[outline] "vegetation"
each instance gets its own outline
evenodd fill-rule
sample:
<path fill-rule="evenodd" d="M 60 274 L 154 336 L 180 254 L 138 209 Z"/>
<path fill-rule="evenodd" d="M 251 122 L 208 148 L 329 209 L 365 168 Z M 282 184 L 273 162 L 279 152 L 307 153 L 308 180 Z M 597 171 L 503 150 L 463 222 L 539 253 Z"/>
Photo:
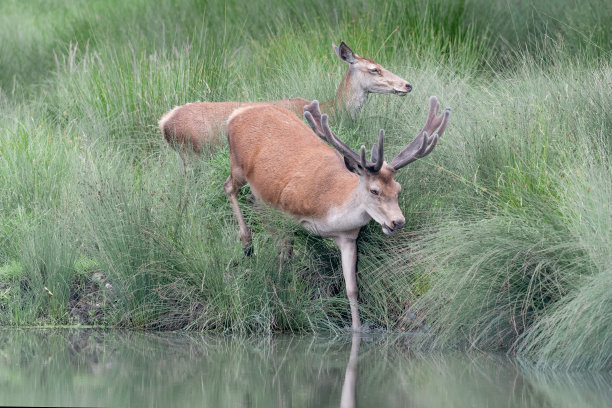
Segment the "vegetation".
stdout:
<path fill-rule="evenodd" d="M 363 229 L 359 242 L 358 278 L 362 316 L 371 326 L 392 330 L 415 330 L 426 326 L 432 335 L 417 337 L 424 348 L 452 347 L 507 350 L 532 363 L 563 368 L 612 369 L 612 167 L 612 123 L 611 10 L 603 0 L 526 2 L 470 0 L 400 2 L 340 1 L 331 7 L 324 1 L 200 2 L 194 0 L 53 2 L 7 0 L 0 5 L 0 245 L 0 324 L 13 326 L 82 323 L 108 326 L 250 332 L 343 330 L 350 322 L 339 264 L 339 253 L 332 242 L 308 235 L 296 223 L 267 208 L 245 204 L 247 222 L 253 225 L 256 257 L 244 258 L 237 236 L 237 228 L 222 187 L 229 171 L 227 147 L 220 146 L 199 160 L 192 160 L 184 176 L 175 152 L 162 141 L 156 122 L 172 106 L 196 100 L 265 100 L 296 96 L 326 100 L 332 97 L 345 69 L 329 46 L 344 39 L 360 55 L 369 56 L 412 83 L 415 89 L 406 97 L 372 96 L 357 121 L 338 119 L 333 128 L 354 147 L 374 142 L 380 128 L 386 128 L 389 155 L 415 136 L 426 115 L 428 96 L 435 95 L 453 110 L 450 126 L 435 152 L 398 175 L 403 191 L 400 203 L 408 222 L 402 233 L 389 238 L 373 223 Z M 293 240 L 293 254 L 278 250 L 288 240 Z"/>

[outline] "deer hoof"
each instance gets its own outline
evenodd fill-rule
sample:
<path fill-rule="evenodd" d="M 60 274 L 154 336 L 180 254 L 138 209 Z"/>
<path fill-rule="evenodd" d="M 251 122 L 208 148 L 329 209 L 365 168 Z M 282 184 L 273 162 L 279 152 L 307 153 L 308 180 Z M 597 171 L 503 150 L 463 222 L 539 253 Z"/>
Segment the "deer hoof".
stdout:
<path fill-rule="evenodd" d="M 252 206 L 256 204 L 256 200 L 255 196 L 251 193 L 247 195 L 246 200 L 246 201 L 248 205 Z"/>
<path fill-rule="evenodd" d="M 243 247 L 244 254 L 249 257 L 253 255 L 253 246 L 249 246 L 247 247 Z"/>

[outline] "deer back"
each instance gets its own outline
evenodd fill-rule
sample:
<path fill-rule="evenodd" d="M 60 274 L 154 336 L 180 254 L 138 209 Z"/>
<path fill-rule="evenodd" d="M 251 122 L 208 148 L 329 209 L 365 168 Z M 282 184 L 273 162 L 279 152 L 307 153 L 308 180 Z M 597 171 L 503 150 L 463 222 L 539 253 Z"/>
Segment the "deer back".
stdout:
<path fill-rule="evenodd" d="M 166 141 L 175 148 L 185 148 L 190 147 L 197 153 L 201 153 L 203 143 L 210 142 L 214 136 L 221 134 L 225 129 L 225 121 L 219 121 L 219 117 L 227 118 L 235 109 L 242 105 L 240 102 L 196 102 L 178 106 L 164 114 L 159 122 L 159 126 Z"/>
<path fill-rule="evenodd" d="M 159 122 L 159 126 L 166 141 L 175 148 L 191 148 L 197 153 L 201 153 L 204 144 L 220 142 L 218 136 L 225 133 L 227 121 L 231 113 L 240 107 L 257 105 L 272 104 L 291 110 L 301 115 L 303 108 L 311 101 L 301 98 L 289 98 L 270 102 L 195 102 L 177 106 L 163 115 Z"/>
<path fill-rule="evenodd" d="M 246 178 L 257 198 L 297 217 L 323 217 L 333 208 L 342 206 L 356 189 L 359 179 L 356 175 L 347 170 L 342 157 L 313 133 L 309 127 L 290 111 L 271 105 L 257 105 L 238 109 L 230 117 L 228 123 L 228 137 L 232 175 Z"/>

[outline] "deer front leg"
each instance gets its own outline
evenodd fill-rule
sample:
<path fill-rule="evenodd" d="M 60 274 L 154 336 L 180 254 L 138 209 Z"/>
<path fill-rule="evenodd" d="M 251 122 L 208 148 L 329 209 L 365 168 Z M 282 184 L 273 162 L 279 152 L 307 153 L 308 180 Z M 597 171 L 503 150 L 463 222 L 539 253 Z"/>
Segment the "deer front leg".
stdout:
<path fill-rule="evenodd" d="M 345 283 L 347 295 L 350 305 L 352 321 L 352 331 L 358 331 L 361 329 L 361 325 L 358 308 L 358 291 L 356 279 L 356 264 L 357 256 L 356 233 L 354 238 L 345 236 L 333 238 L 339 247 L 341 252 L 342 267 Z"/>
<path fill-rule="evenodd" d="M 242 184 L 230 175 L 224 184 L 224 188 L 227 194 L 233 212 L 239 224 L 239 233 L 244 253 L 248 256 L 252 255 L 253 250 L 251 229 L 247 225 L 241 212 L 237 196 L 238 191 L 241 186 L 245 184 L 244 181 Z"/>

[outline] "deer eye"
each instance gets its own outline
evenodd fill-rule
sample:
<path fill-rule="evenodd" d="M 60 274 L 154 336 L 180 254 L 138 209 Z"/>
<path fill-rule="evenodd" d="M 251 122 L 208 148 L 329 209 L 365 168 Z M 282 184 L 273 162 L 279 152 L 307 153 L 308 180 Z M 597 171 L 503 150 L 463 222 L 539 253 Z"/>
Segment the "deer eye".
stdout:
<path fill-rule="evenodd" d="M 371 189 L 370 192 L 372 194 L 376 196 L 380 195 L 379 194 L 379 191 L 375 189 Z"/>
<path fill-rule="evenodd" d="M 380 72 L 381 71 L 377 68 L 370 68 L 369 71 L 370 73 L 375 74 L 379 74 Z"/>

